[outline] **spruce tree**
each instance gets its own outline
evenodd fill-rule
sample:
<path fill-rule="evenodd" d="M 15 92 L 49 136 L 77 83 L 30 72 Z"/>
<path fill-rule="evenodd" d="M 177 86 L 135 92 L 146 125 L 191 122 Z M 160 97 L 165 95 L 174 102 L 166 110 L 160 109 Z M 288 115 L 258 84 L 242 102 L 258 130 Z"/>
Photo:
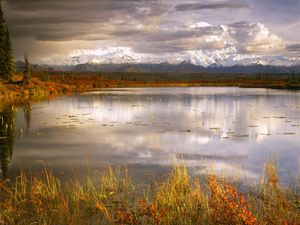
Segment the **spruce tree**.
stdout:
<path fill-rule="evenodd" d="M 6 29 L 6 33 L 4 42 L 4 46 L 5 46 L 4 50 L 6 54 L 5 55 L 5 72 L 6 76 L 5 78 L 6 80 L 10 80 L 12 76 L 15 71 L 15 64 L 14 60 L 12 44 L 10 39 L 10 35 L 7 26 Z"/>
<path fill-rule="evenodd" d="M 0 1 L 0 79 L 8 81 L 10 80 L 15 69 L 13 53 L 12 45 L 8 28 L 5 21 L 4 16 L 2 9 L 1 0 Z"/>
<path fill-rule="evenodd" d="M 5 71 L 4 67 L 5 63 L 5 44 L 4 46 L 5 36 L 6 31 L 5 20 L 3 14 L 1 3 L 1 0 L 0 3 L 0 79 L 4 79 L 5 77 Z"/>
<path fill-rule="evenodd" d="M 24 62 L 25 62 L 23 74 L 23 80 L 22 85 L 28 85 L 31 78 L 31 67 L 29 62 L 27 52 L 24 56 Z"/>

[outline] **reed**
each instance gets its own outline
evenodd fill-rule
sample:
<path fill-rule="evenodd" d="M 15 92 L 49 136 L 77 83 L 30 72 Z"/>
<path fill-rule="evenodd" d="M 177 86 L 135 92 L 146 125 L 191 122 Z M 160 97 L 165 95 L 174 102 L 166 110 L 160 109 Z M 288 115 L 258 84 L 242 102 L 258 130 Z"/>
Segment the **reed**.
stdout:
<path fill-rule="evenodd" d="M 281 186 L 278 175 L 276 163 L 271 161 L 266 163 L 262 181 L 259 187 L 241 192 L 237 186 L 226 180 L 220 178 L 213 174 L 209 174 L 205 178 L 191 177 L 186 167 L 178 165 L 174 166 L 173 170 L 165 180 L 152 185 L 150 190 L 146 186 L 134 185 L 129 176 L 127 168 L 119 166 L 115 168 L 109 167 L 102 173 L 88 175 L 84 181 L 74 178 L 63 182 L 46 169 L 39 174 L 26 174 L 22 171 L 15 181 L 5 180 L 0 181 L 0 224 L 101 224 L 227 224 L 247 225 L 266 224 L 272 224 L 295 225 L 300 223 L 300 210 L 299 187 L 289 188 Z"/>

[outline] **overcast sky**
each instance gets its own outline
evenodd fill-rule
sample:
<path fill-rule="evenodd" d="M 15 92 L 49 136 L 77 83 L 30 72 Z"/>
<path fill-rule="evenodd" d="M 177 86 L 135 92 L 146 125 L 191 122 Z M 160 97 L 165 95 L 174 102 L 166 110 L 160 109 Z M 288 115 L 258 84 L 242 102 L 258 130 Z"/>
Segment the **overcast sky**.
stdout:
<path fill-rule="evenodd" d="M 259 54 L 263 55 L 278 54 L 289 56 L 300 56 L 300 0 L 186 0 L 69 0 L 9 0 L 2 2 L 5 15 L 13 40 L 16 58 L 21 59 L 24 52 L 28 51 L 32 59 L 37 60 L 54 56 L 68 56 L 78 51 L 106 50 L 115 47 L 126 47 L 137 53 L 152 55 L 176 54 L 187 51 L 203 49 L 221 49 L 230 46 L 235 46 L 242 54 Z"/>

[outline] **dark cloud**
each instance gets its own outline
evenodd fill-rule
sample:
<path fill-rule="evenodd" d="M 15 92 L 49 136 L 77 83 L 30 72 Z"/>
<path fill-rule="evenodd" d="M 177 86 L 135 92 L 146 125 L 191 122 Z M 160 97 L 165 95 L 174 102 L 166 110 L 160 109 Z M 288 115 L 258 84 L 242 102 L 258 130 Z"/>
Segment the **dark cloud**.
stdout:
<path fill-rule="evenodd" d="M 160 1 L 129 1 L 119 0 L 109 1 L 89 0 L 84 2 L 79 0 L 67 1 L 42 1 L 32 0 L 26 1 L 18 0 L 9 2 L 7 6 L 13 13 L 9 15 L 9 20 L 12 36 L 16 38 L 26 38 L 31 37 L 39 41 L 68 41 L 72 40 L 91 41 L 104 41 L 113 43 L 117 43 L 121 46 L 128 46 L 134 48 L 137 52 L 148 53 L 178 52 L 179 51 L 191 50 L 196 47 L 199 47 L 199 43 L 192 39 L 215 33 L 210 27 L 191 30 L 183 27 L 179 29 L 161 29 L 161 20 L 160 16 L 168 10 L 165 4 Z M 32 9 L 26 13 L 27 9 Z"/>
<path fill-rule="evenodd" d="M 289 51 L 300 52 L 300 43 L 295 43 L 297 44 L 291 44 L 286 46 L 286 50 Z"/>
<path fill-rule="evenodd" d="M 252 26 L 251 23 L 244 21 L 240 21 L 235 23 L 230 24 L 230 28 L 231 27 L 239 29 L 242 28 L 246 28 L 246 29 Z"/>
<path fill-rule="evenodd" d="M 207 4 L 203 3 L 185 4 L 176 5 L 175 7 L 175 11 L 182 11 L 180 12 L 187 11 L 197 10 L 212 9 L 231 8 L 231 9 L 246 8 L 250 7 L 246 4 L 242 2 L 238 2 L 226 1 L 226 2 L 208 3 Z"/>
<path fill-rule="evenodd" d="M 281 1 L 277 0 L 205 0 L 201 1 L 193 0 L 186 0 L 183 5 L 181 0 L 50 0 L 5 0 L 3 6 L 7 22 L 14 42 L 16 58 L 22 58 L 24 51 L 32 52 L 36 58 L 40 56 L 49 57 L 49 54 L 67 54 L 73 50 L 79 50 L 116 47 L 131 48 L 133 52 L 155 54 L 159 55 L 199 49 L 219 49 L 233 44 L 239 51 L 248 52 L 263 52 L 281 48 L 282 44 L 280 37 L 282 33 L 289 37 L 293 37 L 292 43 L 299 43 L 300 34 L 296 28 L 300 27 L 298 8 L 300 1 L 294 0 Z M 267 26 L 258 25 L 258 17 L 262 24 L 269 21 L 278 21 L 282 18 L 289 26 L 278 26 L 270 22 Z M 292 52 L 295 47 L 291 45 L 286 48 L 286 52 Z M 279 31 L 285 27 L 284 32 Z M 221 23 L 227 25 L 222 27 Z"/>
<path fill-rule="evenodd" d="M 99 6 L 99 4 L 103 5 L 103 9 L 108 10 L 119 10 L 124 8 L 124 4 L 131 3 L 136 3 L 146 1 L 144 0 L 84 0 L 86 1 L 78 0 L 50 0 L 52 1 L 46 0 L 6 0 L 5 2 L 12 8 L 15 10 L 28 10 L 32 11 L 49 10 L 53 9 L 64 10 L 71 10 L 71 11 L 79 9 L 91 9 Z M 149 0 L 149 2 L 154 2 L 151 0 Z"/>
<path fill-rule="evenodd" d="M 54 0 L 50 1 L 42 0 L 15 0 L 6 2 L 6 7 L 8 12 L 7 19 L 12 32 L 12 37 L 17 38 L 31 36 L 39 40 L 51 40 L 86 39 L 86 35 L 93 34 L 99 31 L 99 28 L 103 27 L 105 32 L 107 26 L 112 26 L 117 27 L 126 24 L 132 25 L 132 22 L 138 23 L 145 23 L 149 18 L 158 16 L 164 13 L 167 9 L 165 5 L 151 0 L 102 0 L 89 0 L 85 1 L 79 0 Z"/>

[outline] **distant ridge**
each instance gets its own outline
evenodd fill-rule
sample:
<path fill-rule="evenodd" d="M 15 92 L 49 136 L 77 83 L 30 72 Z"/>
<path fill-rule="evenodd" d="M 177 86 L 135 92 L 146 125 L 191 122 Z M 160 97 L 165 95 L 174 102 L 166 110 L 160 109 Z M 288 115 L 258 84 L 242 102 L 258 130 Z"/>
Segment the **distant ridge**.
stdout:
<path fill-rule="evenodd" d="M 38 71 L 47 68 L 51 70 L 60 71 L 88 72 L 113 72 L 148 73 L 213 73 L 250 73 L 248 74 L 258 73 L 267 74 L 265 73 L 274 74 L 300 73 L 300 65 L 288 66 L 276 66 L 255 64 L 249 65 L 243 66 L 245 65 L 225 66 L 211 65 L 207 67 L 192 64 L 188 62 L 183 62 L 179 64 L 162 63 L 158 64 L 99 64 L 89 63 L 73 65 L 66 66 L 48 65 L 33 65 L 33 69 Z M 22 70 L 24 63 L 21 61 L 16 62 L 18 70 Z"/>

